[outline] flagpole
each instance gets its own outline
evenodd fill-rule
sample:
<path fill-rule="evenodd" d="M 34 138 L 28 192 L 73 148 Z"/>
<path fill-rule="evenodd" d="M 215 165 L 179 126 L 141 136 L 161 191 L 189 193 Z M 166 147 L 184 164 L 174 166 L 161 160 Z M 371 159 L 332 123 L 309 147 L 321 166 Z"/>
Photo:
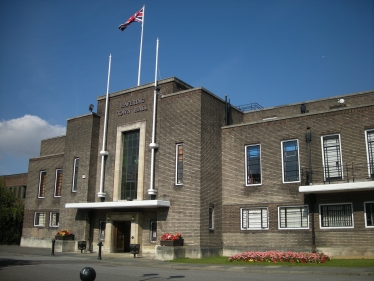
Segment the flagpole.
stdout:
<path fill-rule="evenodd" d="M 103 185 L 104 179 L 104 172 L 105 158 L 109 153 L 105 150 L 106 148 L 107 122 L 108 108 L 108 104 L 109 84 L 110 79 L 111 59 L 111 55 L 110 53 L 109 60 L 108 74 L 107 87 L 106 96 L 105 113 L 104 122 L 103 135 L 103 139 L 102 150 L 100 151 L 101 159 L 101 164 L 100 185 L 100 190 L 98 193 L 98 197 L 102 198 L 106 198 L 106 194 L 104 191 L 104 183 Z"/>
<path fill-rule="evenodd" d="M 138 84 L 137 84 L 139 87 L 140 83 L 140 78 L 141 68 L 142 54 L 142 50 L 143 34 L 144 25 L 145 15 L 145 4 L 143 7 L 142 25 L 141 33 L 140 50 L 139 60 L 138 75 Z"/>
<path fill-rule="evenodd" d="M 152 200 L 155 199 L 156 195 L 157 195 L 157 191 L 154 187 L 154 163 L 155 151 L 158 147 L 159 146 L 155 143 L 156 123 L 157 101 L 157 96 L 159 89 L 157 85 L 157 78 L 158 60 L 158 56 L 159 40 L 157 37 L 156 50 L 156 57 L 155 78 L 154 94 L 153 109 L 153 114 L 152 135 L 152 143 L 150 143 L 151 153 L 151 168 L 150 173 L 151 171 L 150 180 L 150 189 L 148 190 L 148 194 L 150 195 Z"/>

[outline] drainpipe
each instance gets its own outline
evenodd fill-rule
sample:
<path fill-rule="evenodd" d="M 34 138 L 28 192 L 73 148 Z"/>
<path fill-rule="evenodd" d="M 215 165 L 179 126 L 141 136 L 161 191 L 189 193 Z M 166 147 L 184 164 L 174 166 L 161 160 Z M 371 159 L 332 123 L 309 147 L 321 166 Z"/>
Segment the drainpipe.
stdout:
<path fill-rule="evenodd" d="M 157 80 L 158 58 L 158 54 L 159 40 L 157 37 L 156 50 L 156 61 L 155 76 L 154 95 L 153 110 L 153 114 L 152 135 L 152 141 L 149 146 L 151 149 L 151 160 L 150 189 L 148 190 L 148 194 L 150 195 L 152 200 L 154 200 L 155 199 L 157 195 L 157 191 L 154 187 L 154 164 L 155 151 L 158 147 L 159 146 L 155 143 L 156 123 L 157 99 L 157 95 L 159 91 L 159 89 L 157 85 Z"/>

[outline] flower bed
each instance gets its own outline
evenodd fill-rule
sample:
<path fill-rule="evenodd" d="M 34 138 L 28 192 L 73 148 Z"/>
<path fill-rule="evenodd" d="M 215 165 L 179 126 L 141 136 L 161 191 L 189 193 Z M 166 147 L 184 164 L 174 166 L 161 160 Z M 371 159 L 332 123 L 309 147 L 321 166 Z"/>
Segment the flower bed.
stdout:
<path fill-rule="evenodd" d="M 280 262 L 303 263 L 326 263 L 326 261 L 330 261 L 331 259 L 329 256 L 323 253 L 317 253 L 295 252 L 286 252 L 269 251 L 265 252 L 246 252 L 230 256 L 228 260 L 231 262 L 235 261 L 254 262 L 271 262 L 275 263 Z"/>

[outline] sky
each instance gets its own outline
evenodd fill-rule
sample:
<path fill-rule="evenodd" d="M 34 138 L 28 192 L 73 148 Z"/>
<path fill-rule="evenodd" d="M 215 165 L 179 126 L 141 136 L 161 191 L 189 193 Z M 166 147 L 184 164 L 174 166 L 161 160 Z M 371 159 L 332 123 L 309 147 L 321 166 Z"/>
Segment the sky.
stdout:
<path fill-rule="evenodd" d="M 193 87 L 203 87 L 223 99 L 227 95 L 232 105 L 237 106 L 256 102 L 264 108 L 365 91 L 374 89 L 374 0 L 147 0 L 63 0 L 0 0 L 0 176 L 28 172 L 28 159 L 40 155 L 40 140 L 66 134 L 66 119 L 87 114 L 89 104 L 97 105 L 97 97 L 106 94 L 108 74 L 109 55 L 112 55 L 109 93 L 137 86 L 141 30 L 141 23 L 134 22 L 122 32 L 117 28 L 145 4 L 143 47 L 140 85 L 155 81 L 156 41 L 159 37 L 159 80 L 175 76 Z"/>

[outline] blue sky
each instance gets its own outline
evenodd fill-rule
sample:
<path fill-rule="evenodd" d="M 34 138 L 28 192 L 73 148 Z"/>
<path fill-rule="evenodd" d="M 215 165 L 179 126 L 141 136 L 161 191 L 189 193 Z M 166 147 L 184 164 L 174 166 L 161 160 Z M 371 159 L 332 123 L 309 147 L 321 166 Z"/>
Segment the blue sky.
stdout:
<path fill-rule="evenodd" d="M 352 93 L 374 89 L 374 0 L 221 0 L 160 0 L 156 1 L 118 0 L 105 1 L 95 0 L 67 0 L 63 1 L 43 0 L 1 0 L 0 5 L 0 175 L 27 172 L 28 158 L 38 156 L 41 139 L 65 134 L 66 119 L 88 113 L 88 104 L 97 104 L 96 98 L 106 93 L 109 54 L 112 54 L 110 92 L 137 86 L 141 23 L 133 23 L 122 33 L 117 27 L 146 4 L 145 12 L 141 85 L 154 81 L 156 39 L 160 38 L 159 57 L 159 78 L 176 77 L 195 87 L 204 87 L 223 99 L 227 94 L 233 106 L 256 102 L 264 107 L 268 107 Z"/>

